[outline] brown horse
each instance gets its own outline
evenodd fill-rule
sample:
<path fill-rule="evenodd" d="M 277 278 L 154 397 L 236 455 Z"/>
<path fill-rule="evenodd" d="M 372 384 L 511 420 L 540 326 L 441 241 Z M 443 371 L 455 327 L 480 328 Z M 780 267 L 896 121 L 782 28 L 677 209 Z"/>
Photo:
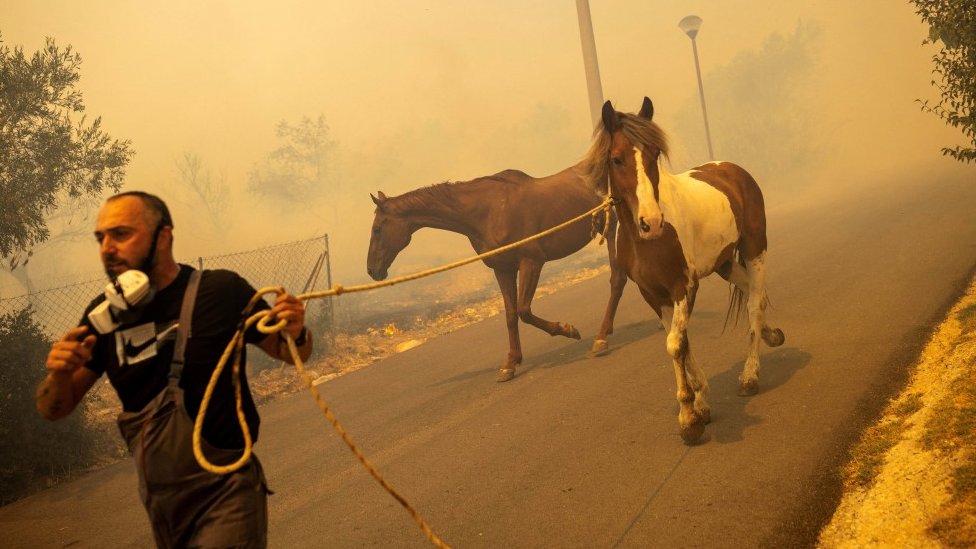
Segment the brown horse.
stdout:
<path fill-rule="evenodd" d="M 733 284 L 730 314 L 746 295 L 750 343 L 740 382 L 740 394 L 746 396 L 758 392 L 759 337 L 772 347 L 784 343 L 782 330 L 770 328 L 765 321 L 767 302 L 765 280 L 767 239 L 763 194 L 754 179 L 742 168 L 729 162 L 712 162 L 680 174 L 670 174 L 661 160 L 667 158 L 668 146 L 665 134 L 653 120 L 653 105 L 646 96 L 638 115 L 616 112 L 609 100 L 602 107 L 602 127 L 598 127 L 592 146 L 584 162 L 588 179 L 600 193 L 614 197 L 620 226 L 617 243 L 617 261 L 630 279 L 634 280 L 647 303 L 659 315 L 667 333 L 667 351 L 672 358 L 676 377 L 681 437 L 689 442 L 699 439 L 710 419 L 707 378 L 692 356 L 686 328 L 701 278 L 715 272 Z"/>
<path fill-rule="evenodd" d="M 464 182 L 444 183 L 417 189 L 395 197 L 387 197 L 381 192 L 372 198 L 376 207 L 367 261 L 367 271 L 374 280 L 384 280 L 395 257 L 409 244 L 412 234 L 420 228 L 429 227 L 458 233 L 468 237 L 475 252 L 480 254 L 536 234 L 582 214 L 599 205 L 601 200 L 584 180 L 578 165 L 547 177 L 534 178 L 520 171 L 510 170 Z M 497 374 L 497 382 L 511 380 L 522 357 L 518 326 L 519 319 L 550 334 L 580 339 L 579 331 L 573 325 L 545 320 L 533 314 L 531 304 L 544 263 L 565 257 L 583 248 L 592 238 L 592 223 L 585 219 L 549 235 L 483 261 L 493 270 L 503 297 L 510 348 L 507 358 Z M 611 271 L 611 294 L 603 322 L 594 342 L 593 353 L 599 355 L 607 350 L 606 338 L 613 330 L 613 319 L 627 278 L 616 265 L 614 239 L 616 220 L 612 218 L 606 233 Z"/>

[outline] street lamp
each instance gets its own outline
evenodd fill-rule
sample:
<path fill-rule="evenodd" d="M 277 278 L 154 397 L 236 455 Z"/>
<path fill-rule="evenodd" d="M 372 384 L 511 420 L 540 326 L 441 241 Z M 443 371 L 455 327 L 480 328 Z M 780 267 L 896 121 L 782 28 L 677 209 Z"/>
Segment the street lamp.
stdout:
<path fill-rule="evenodd" d="M 708 120 L 698 56 L 696 41 L 696 37 L 702 22 L 701 18 L 695 15 L 690 15 L 683 18 L 678 24 L 679 28 L 688 35 L 692 42 L 696 73 L 697 75 L 700 99 L 703 114 L 709 159 L 714 160 Z"/>
<path fill-rule="evenodd" d="M 594 126 L 600 121 L 603 95 L 590 12 L 588 0 L 576 0 L 582 50 L 591 114 L 591 121 Z"/>

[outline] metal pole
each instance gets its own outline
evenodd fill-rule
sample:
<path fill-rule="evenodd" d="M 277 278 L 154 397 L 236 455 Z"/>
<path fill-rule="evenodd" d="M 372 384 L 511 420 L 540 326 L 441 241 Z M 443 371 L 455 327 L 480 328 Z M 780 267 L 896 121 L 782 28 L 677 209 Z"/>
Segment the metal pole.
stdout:
<path fill-rule="evenodd" d="M 581 42 L 591 115 L 591 120 L 594 128 L 600 120 L 603 100 L 603 95 L 597 57 L 594 35 L 591 20 L 588 0 L 576 0 Z"/>
<path fill-rule="evenodd" d="M 708 150 L 709 160 L 714 161 L 715 158 L 713 152 L 709 126 L 707 112 L 699 63 L 696 40 L 693 36 L 691 39 L 693 50 L 696 71 L 698 82 L 699 92 L 704 121 L 706 136 Z"/>

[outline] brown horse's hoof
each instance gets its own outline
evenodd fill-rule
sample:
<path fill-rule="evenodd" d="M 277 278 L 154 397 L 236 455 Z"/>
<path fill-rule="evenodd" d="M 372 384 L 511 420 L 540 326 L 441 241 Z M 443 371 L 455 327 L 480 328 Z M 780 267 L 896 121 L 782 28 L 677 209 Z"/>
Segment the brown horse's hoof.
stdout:
<path fill-rule="evenodd" d="M 498 370 L 496 377 L 496 382 L 505 382 L 510 380 L 514 378 L 515 374 L 515 368 L 509 369 L 503 368 Z"/>
<path fill-rule="evenodd" d="M 607 340 L 601 339 L 595 339 L 590 354 L 595 357 L 603 356 L 609 353 L 609 349 Z"/>
<path fill-rule="evenodd" d="M 577 329 L 577 328 L 569 324 L 565 324 L 562 326 L 565 333 L 564 336 L 574 339 L 579 340 L 581 339 L 581 335 Z"/>
<path fill-rule="evenodd" d="M 746 397 L 756 395 L 758 392 L 758 380 L 749 380 L 740 382 L 740 387 L 738 393 L 739 397 L 740 396 Z"/>
<path fill-rule="evenodd" d="M 704 433 L 706 422 L 702 416 L 696 413 L 695 418 L 690 424 L 681 427 L 680 436 L 685 443 L 692 443 L 698 440 Z"/>
<path fill-rule="evenodd" d="M 785 342 L 785 336 L 781 329 L 778 328 L 774 329 L 770 329 L 764 328 L 762 331 L 762 337 L 769 347 L 777 347 L 781 345 Z"/>

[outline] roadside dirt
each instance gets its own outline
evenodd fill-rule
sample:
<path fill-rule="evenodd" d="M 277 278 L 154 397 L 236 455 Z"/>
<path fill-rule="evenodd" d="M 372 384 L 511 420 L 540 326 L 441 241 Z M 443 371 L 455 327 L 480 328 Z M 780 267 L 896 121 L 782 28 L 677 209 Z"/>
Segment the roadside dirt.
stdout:
<path fill-rule="evenodd" d="M 826 549 L 876 547 L 973 547 L 976 542 L 976 517 L 972 507 L 976 494 L 971 477 L 976 461 L 976 439 L 973 435 L 974 402 L 972 398 L 976 367 L 976 282 L 974 278 L 963 297 L 951 310 L 946 320 L 936 328 L 917 363 L 908 386 L 889 405 L 880 421 L 866 431 L 860 445 L 852 451 L 852 459 L 847 469 L 848 487 L 831 521 L 821 532 L 818 547 Z"/>

